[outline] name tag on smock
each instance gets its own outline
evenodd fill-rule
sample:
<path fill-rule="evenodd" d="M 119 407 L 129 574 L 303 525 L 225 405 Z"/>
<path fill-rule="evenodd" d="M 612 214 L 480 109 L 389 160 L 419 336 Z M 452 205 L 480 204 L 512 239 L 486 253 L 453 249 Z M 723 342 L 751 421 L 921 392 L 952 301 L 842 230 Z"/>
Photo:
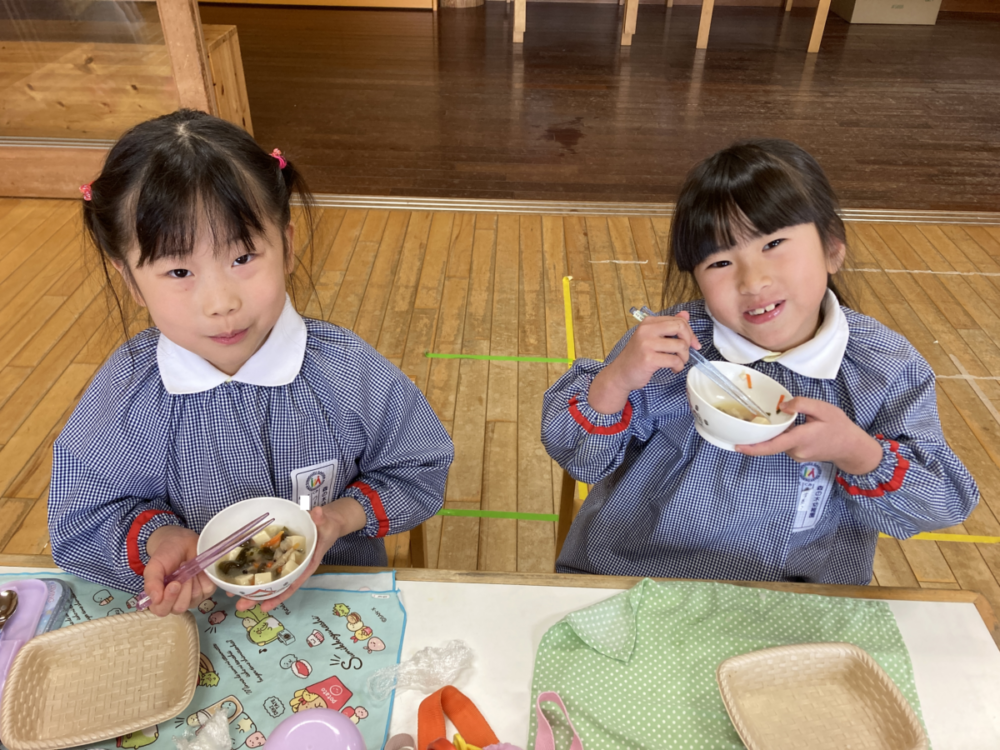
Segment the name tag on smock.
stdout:
<path fill-rule="evenodd" d="M 332 460 L 311 466 L 293 470 L 290 474 L 293 491 L 293 497 L 296 501 L 304 495 L 310 496 L 310 507 L 316 507 L 324 505 L 333 500 L 333 490 L 337 475 L 338 461 Z"/>
<path fill-rule="evenodd" d="M 801 464 L 799 471 L 798 503 L 792 531 L 796 532 L 808 530 L 814 528 L 822 515 L 831 492 L 836 470 L 832 462 L 813 463 L 813 462 Z"/>

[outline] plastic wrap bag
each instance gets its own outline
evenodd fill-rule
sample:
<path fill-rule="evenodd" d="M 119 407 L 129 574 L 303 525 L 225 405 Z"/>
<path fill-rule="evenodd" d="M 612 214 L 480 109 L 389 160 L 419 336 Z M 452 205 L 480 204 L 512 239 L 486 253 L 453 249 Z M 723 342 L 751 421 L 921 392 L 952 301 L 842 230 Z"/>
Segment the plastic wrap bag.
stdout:
<path fill-rule="evenodd" d="M 196 731 L 188 729 L 182 737 L 173 737 L 178 750 L 231 750 L 233 744 L 229 732 L 229 719 L 223 711 L 217 711 Z"/>
<path fill-rule="evenodd" d="M 368 689 L 371 695 L 380 701 L 387 699 L 393 690 L 401 691 L 411 689 L 430 694 L 446 685 L 453 684 L 460 673 L 472 665 L 473 653 L 470 647 L 462 640 L 453 640 L 436 647 L 432 646 L 421 649 L 410 658 L 396 665 L 379 669 L 370 676 L 368 682 Z"/>

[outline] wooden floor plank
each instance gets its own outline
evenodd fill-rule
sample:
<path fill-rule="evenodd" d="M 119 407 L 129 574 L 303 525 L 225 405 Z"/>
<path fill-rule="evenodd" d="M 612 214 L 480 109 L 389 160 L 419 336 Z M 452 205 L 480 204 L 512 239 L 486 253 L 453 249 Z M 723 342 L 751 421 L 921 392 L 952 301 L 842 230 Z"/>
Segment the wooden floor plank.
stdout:
<path fill-rule="evenodd" d="M 883 537 L 878 540 L 874 562 L 874 572 L 881 586 L 893 587 L 918 587 L 918 582 L 908 562 L 899 545 L 899 540 Z"/>
<path fill-rule="evenodd" d="M 371 273 L 389 217 L 389 211 L 369 211 L 362 228 L 338 292 L 329 320 L 333 323 L 353 330 L 358 321 L 358 316 Z"/>
<path fill-rule="evenodd" d="M 41 498 L 47 498 L 53 465 L 53 443 L 65 426 L 75 407 L 77 399 L 74 398 L 61 417 L 52 428 L 29 459 L 25 463 L 24 467 L 14 479 L 7 491 L 8 497 L 30 500 L 37 500 Z"/>
<path fill-rule="evenodd" d="M 9 366 L 4 368 L 0 369 L 0 410 L 4 406 L 10 397 L 31 373 L 33 368 L 25 367 L 15 367 Z"/>
<path fill-rule="evenodd" d="M 540 405 L 548 383 L 547 368 L 536 363 L 520 362 L 518 367 L 517 466 L 517 489 L 518 511 L 530 513 L 553 513 L 551 460 L 540 443 Z M 523 356 L 547 356 L 546 313 L 542 227 L 540 217 L 522 215 L 520 240 L 519 317 L 519 353 Z M 551 572 L 554 568 L 555 538 L 554 524 L 534 521 L 517 521 L 518 570 L 524 572 Z"/>
<path fill-rule="evenodd" d="M 610 217 L 607 222 L 615 260 L 628 261 L 628 264 L 614 264 L 613 267 L 617 270 L 619 285 L 622 295 L 623 307 L 622 314 L 628 328 L 636 322 L 627 311 L 632 307 L 649 306 L 646 283 L 640 266 L 633 263 L 639 259 L 631 231 L 631 226 L 627 217 Z"/>
<path fill-rule="evenodd" d="M 331 320 L 337 297 L 343 285 L 342 282 L 352 259 L 357 242 L 367 218 L 368 212 L 363 210 L 347 210 L 338 228 L 335 237 L 322 266 L 320 266 L 315 281 L 317 296 L 317 306 L 325 319 Z"/>
<path fill-rule="evenodd" d="M 606 356 L 622 337 L 628 328 L 622 292 L 618 283 L 618 274 L 613 264 L 594 264 L 593 273 L 603 347 Z M 611 260 L 615 258 L 607 220 L 599 217 L 587 217 L 586 222 L 591 259 L 597 261 Z"/>
<path fill-rule="evenodd" d="M 578 358 L 603 359 L 605 351 L 601 333 L 597 299 L 591 271 L 589 241 L 585 220 L 581 217 L 572 216 L 564 218 L 564 239 L 566 248 L 568 272 L 571 276 L 570 289 L 573 318 L 575 354 Z M 565 344 L 558 349 L 558 356 L 569 356 Z"/>
<path fill-rule="evenodd" d="M 104 316 L 103 300 L 93 300 L 87 308 L 38 364 L 32 373 L 0 409 L 0 444 L 7 444 L 24 424 L 35 420 L 37 405 L 45 401 L 49 392 L 60 380 L 65 372 L 71 368 L 89 368 L 92 373 L 96 371 L 93 366 L 72 362 L 87 340 L 86 333 L 94 328 Z"/>
<path fill-rule="evenodd" d="M 418 281 L 426 250 L 432 213 L 416 211 L 411 213 L 398 264 L 385 312 L 387 325 L 383 325 L 379 336 L 377 348 L 383 355 L 392 360 L 402 358 L 411 314 L 414 304 Z"/>
<path fill-rule="evenodd" d="M 298 298 L 293 299 L 302 310 L 305 316 L 325 320 L 330 311 L 322 308 L 318 287 L 327 260 L 333 248 L 337 235 L 347 213 L 347 209 L 337 208 L 317 209 L 313 215 L 314 226 L 310 237 L 308 228 L 304 224 L 304 217 L 293 215 L 292 220 L 296 227 L 295 243 L 299 248 L 299 260 L 304 262 L 308 270 L 308 287 L 301 290 L 302 298 L 309 299 L 305 305 L 299 305 Z M 309 242 L 308 253 L 302 254 L 301 243 Z"/>
<path fill-rule="evenodd" d="M 48 531 L 46 502 L 37 500 L 31 507 L 0 552 L 7 554 L 15 554 L 36 555 L 51 552 Z"/>
<path fill-rule="evenodd" d="M 484 467 L 481 506 L 483 510 L 516 511 L 518 494 L 518 424 L 514 421 L 488 421 L 486 425 L 484 452 Z M 478 546 L 478 569 L 496 571 L 516 571 L 518 567 L 518 521 L 511 519 L 481 519 Z"/>
<path fill-rule="evenodd" d="M 74 273 L 83 260 L 80 252 L 79 229 L 71 222 L 67 222 L 51 236 L 42 242 L 34 255 L 19 266 L 0 285 L 0 330 L 6 330 L 30 311 L 33 302 L 47 293 L 51 286 L 66 273 Z"/>
<path fill-rule="evenodd" d="M 53 427 L 80 395 L 96 370 L 90 365 L 70 364 L 32 410 L 30 420 L 21 421 L 0 450 L 0 495 L 4 495 L 16 477 L 23 469 Z"/>
<path fill-rule="evenodd" d="M 16 216 L 16 211 L 23 208 L 23 200 L 15 198 L 0 198 L 0 238 L 5 231 L 7 227 L 12 226 L 17 222 L 16 218 L 12 219 L 7 217 Z"/>
<path fill-rule="evenodd" d="M 9 361 L 15 366 L 37 366 L 51 350 L 59 345 L 66 333 L 85 312 L 89 311 L 94 317 L 93 321 L 94 325 L 106 316 L 108 307 L 100 281 L 100 271 L 94 269 L 30 340 Z M 5 358 L 6 354 L 0 351 L 0 363 Z"/>
<path fill-rule="evenodd" d="M 936 584 L 945 583 L 951 584 L 956 582 L 954 575 L 940 551 L 935 541 L 911 540 L 899 541 L 901 550 L 916 580 L 922 585 L 926 583 L 932 583 Z"/>
<path fill-rule="evenodd" d="M 1000 262 L 1000 238 L 996 237 L 989 227 L 975 226 L 968 225 L 963 227 L 966 234 L 970 237 L 986 252 L 997 261 Z"/>
<path fill-rule="evenodd" d="M 45 214 L 45 222 L 28 234 L 17 245 L 13 247 L 0 258 L 0 287 L 3 287 L 4 282 L 11 279 L 35 255 L 50 246 L 62 247 L 68 237 L 78 233 L 79 220 L 77 216 L 68 213 L 64 209 Z"/>
<path fill-rule="evenodd" d="M 367 342 L 377 348 L 384 321 L 391 327 L 396 325 L 395 321 L 385 319 L 389 298 L 411 213 L 393 210 L 390 215 L 376 255 L 360 306 L 357 322 L 353 330 Z"/>
<path fill-rule="evenodd" d="M 13 271 L 17 264 L 10 260 L 10 255 L 27 239 L 30 246 L 36 233 L 43 234 L 54 218 L 65 212 L 65 206 L 60 206 L 60 201 L 31 200 L 23 202 L 17 209 L 11 212 L 0 225 L 0 265 L 8 268 L 7 274 Z"/>
<path fill-rule="evenodd" d="M 952 326 L 957 329 L 978 327 L 974 320 L 964 310 L 939 277 L 927 274 L 913 275 L 914 282 L 920 286 Z M 872 248 L 874 238 L 878 236 L 899 264 L 893 267 L 911 270 L 928 270 L 927 265 L 910 247 L 906 240 L 902 238 L 894 225 L 869 224 L 859 226 L 859 232 L 866 232 L 865 243 Z M 882 260 L 889 259 L 883 256 Z"/>

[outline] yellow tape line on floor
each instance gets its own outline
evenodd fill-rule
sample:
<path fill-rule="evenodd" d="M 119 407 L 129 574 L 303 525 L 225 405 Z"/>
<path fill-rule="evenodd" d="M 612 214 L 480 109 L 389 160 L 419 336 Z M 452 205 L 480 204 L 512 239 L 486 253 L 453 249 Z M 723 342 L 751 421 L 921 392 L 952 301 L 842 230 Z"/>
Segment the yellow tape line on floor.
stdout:
<path fill-rule="evenodd" d="M 941 542 L 951 542 L 985 544 L 996 544 L 1000 543 L 1000 537 L 992 536 L 984 536 L 957 534 L 929 532 L 921 533 L 909 538 L 915 540 L 921 540 Z M 879 537 L 893 538 L 889 536 L 881 533 Z"/>
<path fill-rule="evenodd" d="M 575 350 L 575 337 L 573 325 L 573 315 L 570 290 L 570 282 L 573 276 L 565 276 L 562 280 L 564 303 L 564 309 L 567 349 L 567 355 L 569 362 L 566 369 L 572 368 L 572 362 L 576 359 Z M 588 492 L 587 484 L 577 481 L 577 488 L 578 496 L 580 500 L 586 499 Z"/>

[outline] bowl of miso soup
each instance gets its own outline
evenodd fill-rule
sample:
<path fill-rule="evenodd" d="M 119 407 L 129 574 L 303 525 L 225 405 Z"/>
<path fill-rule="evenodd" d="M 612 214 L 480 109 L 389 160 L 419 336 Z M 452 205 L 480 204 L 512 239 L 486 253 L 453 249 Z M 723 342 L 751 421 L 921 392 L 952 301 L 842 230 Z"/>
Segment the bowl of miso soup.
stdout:
<path fill-rule="evenodd" d="M 269 526 L 210 566 L 205 571 L 213 582 L 224 591 L 253 600 L 261 601 L 272 598 L 287 589 L 305 570 L 315 551 L 317 532 L 310 515 L 295 503 L 281 498 L 261 497 L 244 500 L 224 509 L 211 519 L 200 534 L 197 548 L 200 553 L 266 512 L 274 519 Z"/>
<path fill-rule="evenodd" d="M 767 413 L 767 417 L 758 417 L 729 396 L 696 367 L 689 368 L 686 384 L 688 398 L 694 418 L 695 428 L 701 437 L 716 446 L 728 450 L 735 450 L 735 445 L 751 445 L 777 437 L 794 423 L 797 414 L 784 412 L 779 409 L 783 402 L 792 398 L 792 394 L 775 380 L 749 367 L 727 362 L 713 362 L 717 369 Z"/>

